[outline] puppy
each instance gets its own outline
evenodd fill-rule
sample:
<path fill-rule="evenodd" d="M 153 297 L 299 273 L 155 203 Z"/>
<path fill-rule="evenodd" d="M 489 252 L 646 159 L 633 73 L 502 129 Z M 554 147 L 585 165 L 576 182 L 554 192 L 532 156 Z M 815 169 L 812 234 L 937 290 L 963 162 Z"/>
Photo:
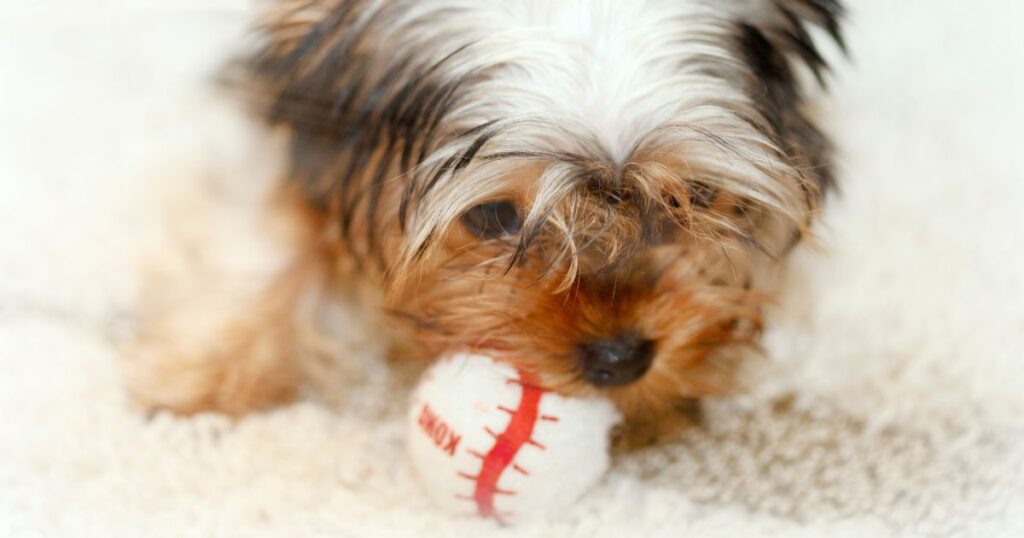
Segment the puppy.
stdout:
<path fill-rule="evenodd" d="M 203 286 L 149 308 L 126 360 L 130 391 L 146 405 L 187 413 L 211 410 L 237 415 L 288 400 L 318 373 L 301 359 L 331 332 L 314 331 L 310 305 L 325 295 L 359 292 L 366 310 L 383 314 L 402 357 L 432 357 L 448 349 L 476 349 L 536 372 L 546 386 L 570 395 L 606 394 L 621 408 L 629 424 L 668 424 L 702 397 L 729 390 L 735 365 L 762 330 L 761 313 L 790 250 L 803 239 L 832 182 L 829 142 L 805 114 L 802 81 L 823 78 L 828 68 L 811 31 L 841 44 L 839 0 L 282 0 L 270 5 L 259 24 L 260 46 L 242 64 L 250 105 L 289 140 L 288 168 L 269 211 L 285 253 L 271 271 L 239 281 L 229 270 L 202 274 Z"/>

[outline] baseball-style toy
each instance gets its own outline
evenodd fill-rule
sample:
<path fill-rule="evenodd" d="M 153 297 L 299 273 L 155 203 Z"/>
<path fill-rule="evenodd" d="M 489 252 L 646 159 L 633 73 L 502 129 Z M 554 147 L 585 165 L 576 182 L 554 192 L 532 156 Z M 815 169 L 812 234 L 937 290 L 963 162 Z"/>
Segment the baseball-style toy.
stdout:
<path fill-rule="evenodd" d="M 437 505 L 457 513 L 480 515 L 503 523 L 536 515 L 549 515 L 563 510 L 600 479 L 609 466 L 609 435 L 611 427 L 619 420 L 619 413 L 608 400 L 567 398 L 540 388 L 532 375 L 483 356 L 459 353 L 437 361 L 425 374 L 413 396 L 409 419 L 409 451 L 414 469 L 429 495 Z"/>

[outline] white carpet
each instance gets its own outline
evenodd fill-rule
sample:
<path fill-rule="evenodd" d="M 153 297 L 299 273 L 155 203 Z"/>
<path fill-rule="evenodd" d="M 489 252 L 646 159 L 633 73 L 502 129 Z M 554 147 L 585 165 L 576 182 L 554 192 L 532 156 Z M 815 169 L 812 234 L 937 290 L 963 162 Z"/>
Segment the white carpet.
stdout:
<path fill-rule="evenodd" d="M 405 389 L 385 367 L 371 361 L 353 373 L 341 411 L 308 401 L 233 423 L 221 417 L 147 417 L 131 406 L 120 385 L 113 342 L 131 316 L 138 258 L 163 238 L 151 199 L 191 177 L 220 174 L 252 159 L 244 128 L 203 91 L 204 78 L 244 27 L 245 1 L 65 1 L 8 3 L 0 12 L 0 416 L 0 536 L 479 536 L 483 535 L 752 537 L 757 536 L 1024 536 L 1024 141 L 1024 47 L 1020 36 L 1024 5 L 1015 0 L 854 0 L 850 35 L 856 64 L 842 68 L 823 116 L 841 144 L 844 194 L 832 201 L 819 250 L 799 252 L 786 295 L 776 309 L 753 395 L 712 404 L 708 424 L 675 444 L 618 460 L 605 481 L 560 521 L 500 530 L 488 522 L 454 519 L 433 511 L 412 480 L 404 458 L 401 414 Z"/>

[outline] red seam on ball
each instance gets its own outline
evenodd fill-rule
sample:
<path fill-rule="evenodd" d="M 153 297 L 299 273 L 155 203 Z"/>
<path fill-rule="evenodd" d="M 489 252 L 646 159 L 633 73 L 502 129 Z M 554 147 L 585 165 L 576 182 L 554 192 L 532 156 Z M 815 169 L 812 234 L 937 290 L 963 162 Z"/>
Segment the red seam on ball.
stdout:
<path fill-rule="evenodd" d="M 495 443 L 484 457 L 476 482 L 473 497 L 476 502 L 478 514 L 483 517 L 489 517 L 503 523 L 494 506 L 494 498 L 495 494 L 514 495 L 513 491 L 500 490 L 497 485 L 504 471 L 508 468 L 523 445 L 528 444 L 543 449 L 542 445 L 531 439 L 538 416 L 540 399 L 545 390 L 537 386 L 537 378 L 527 372 L 519 371 L 519 379 L 509 380 L 516 382 L 521 388 L 520 402 L 512 412 L 505 430 L 496 436 Z"/>

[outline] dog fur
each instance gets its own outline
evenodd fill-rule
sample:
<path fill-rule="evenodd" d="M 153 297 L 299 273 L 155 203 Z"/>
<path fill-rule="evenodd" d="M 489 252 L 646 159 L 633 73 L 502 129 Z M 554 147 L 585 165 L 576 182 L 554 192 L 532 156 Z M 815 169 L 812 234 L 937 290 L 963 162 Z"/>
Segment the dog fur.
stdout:
<path fill-rule="evenodd" d="M 569 395 L 606 394 L 634 424 L 671 423 L 694 408 L 695 400 L 731 389 L 735 364 L 751 350 L 762 327 L 761 308 L 771 297 L 790 249 L 809 235 L 809 227 L 833 183 L 829 142 L 806 114 L 803 85 L 810 76 L 823 81 L 828 67 L 811 32 L 821 31 L 840 45 L 843 7 L 837 0 L 564 0 L 279 0 L 269 7 L 259 23 L 260 46 L 235 66 L 252 107 L 289 141 L 288 168 L 265 218 L 283 255 L 275 270 L 239 283 L 230 271 L 192 271 L 204 284 L 193 302 L 152 300 L 126 362 L 130 389 L 146 405 L 187 413 L 212 410 L 238 415 L 288 400 L 316 374 L 299 359 L 321 338 L 312 306 L 321 296 L 358 294 L 364 309 L 382 316 L 401 356 L 428 358 L 453 348 L 477 349 L 536 372 L 545 385 Z M 653 360 L 640 378 L 614 387 L 588 382 L 581 367 L 581 345 L 613 339 L 643 340 Z"/>

